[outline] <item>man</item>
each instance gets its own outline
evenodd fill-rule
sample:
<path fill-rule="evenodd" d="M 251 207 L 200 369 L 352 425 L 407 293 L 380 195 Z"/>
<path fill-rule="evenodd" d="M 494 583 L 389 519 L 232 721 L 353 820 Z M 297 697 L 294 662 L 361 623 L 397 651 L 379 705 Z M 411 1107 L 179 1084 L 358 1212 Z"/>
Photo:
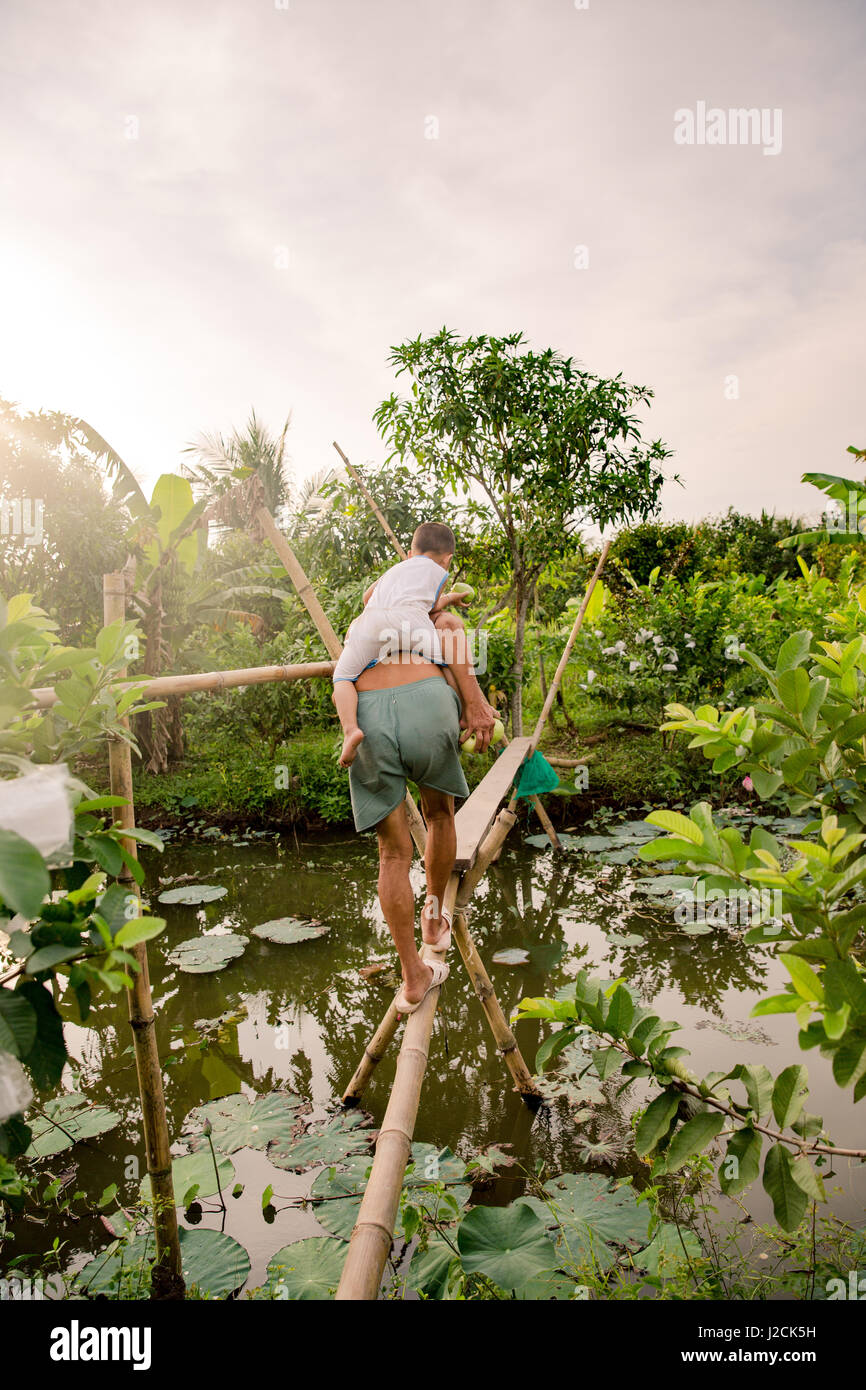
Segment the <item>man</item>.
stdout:
<path fill-rule="evenodd" d="M 421 918 L 422 940 L 432 947 L 450 940 L 450 924 L 440 908 L 456 854 L 454 798 L 469 795 L 459 756 L 460 728 L 477 737 L 476 751 L 486 752 L 497 715 L 480 690 L 471 662 L 463 622 L 451 611 L 436 618 L 444 657 L 458 686 L 459 698 L 435 663 L 407 652 L 369 668 L 358 678 L 358 722 L 364 736 L 348 773 L 356 830 L 377 829 L 379 856 L 378 897 L 401 961 L 403 985 L 397 1001 L 400 1012 L 413 1012 L 429 990 L 448 975 L 447 963 L 437 963 L 435 969 L 420 958 L 415 939 L 415 905 L 409 874 L 414 849 L 405 808 L 406 782 L 411 779 L 418 785 L 427 834 L 425 861 L 427 897 Z"/>

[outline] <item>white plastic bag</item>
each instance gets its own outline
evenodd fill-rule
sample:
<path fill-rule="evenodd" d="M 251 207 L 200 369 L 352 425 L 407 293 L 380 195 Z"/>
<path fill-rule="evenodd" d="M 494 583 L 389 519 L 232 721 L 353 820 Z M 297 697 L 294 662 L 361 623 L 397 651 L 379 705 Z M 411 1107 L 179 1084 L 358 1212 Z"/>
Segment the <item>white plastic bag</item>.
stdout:
<path fill-rule="evenodd" d="M 0 828 L 11 830 L 34 845 L 53 868 L 71 863 L 74 835 L 74 818 L 70 796 L 70 774 L 66 764 L 31 765 L 18 777 L 0 780 Z"/>

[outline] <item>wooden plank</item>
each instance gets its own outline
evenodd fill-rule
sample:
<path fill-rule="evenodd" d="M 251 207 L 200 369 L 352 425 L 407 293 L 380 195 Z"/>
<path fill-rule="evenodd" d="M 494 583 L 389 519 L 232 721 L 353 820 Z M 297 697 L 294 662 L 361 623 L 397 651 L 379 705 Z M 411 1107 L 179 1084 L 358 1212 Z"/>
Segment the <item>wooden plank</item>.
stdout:
<path fill-rule="evenodd" d="M 454 870 L 459 873 L 471 868 L 479 845 L 488 832 L 502 801 L 510 789 L 531 742 L 530 737 L 522 737 L 513 740 L 498 757 L 491 768 L 456 814 L 457 848 Z"/>

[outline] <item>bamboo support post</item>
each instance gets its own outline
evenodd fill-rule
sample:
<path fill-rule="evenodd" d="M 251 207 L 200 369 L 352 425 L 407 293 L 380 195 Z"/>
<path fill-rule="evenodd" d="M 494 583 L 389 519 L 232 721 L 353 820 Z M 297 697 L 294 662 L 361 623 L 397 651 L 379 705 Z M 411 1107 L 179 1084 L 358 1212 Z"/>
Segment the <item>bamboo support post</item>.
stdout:
<path fill-rule="evenodd" d="M 130 948 L 138 967 L 132 988 L 127 991 L 129 1021 L 132 1030 L 141 1104 L 147 1166 L 153 1203 L 156 1258 L 151 1277 L 152 1294 L 157 1298 L 183 1297 L 184 1288 L 172 1172 L 172 1160 L 162 1080 L 162 1071 L 157 1046 L 146 942 Z M 134 829 L 134 810 L 131 747 L 122 739 L 110 739 L 108 745 L 111 793 L 124 798 L 126 804 L 116 809 L 116 816 L 123 828 Z M 125 617 L 125 572 L 113 572 L 103 578 L 104 618 L 106 625 Z M 125 865 L 118 879 L 138 897 L 138 885 Z M 130 854 L 137 858 L 136 840 L 127 837 L 122 842 Z"/>
<path fill-rule="evenodd" d="M 428 1058 L 430 1039 L 440 991 L 437 986 L 427 994 L 417 1010 L 408 1017 L 398 1058 L 395 1078 L 385 1115 L 377 1137 L 374 1160 L 350 1242 L 336 1296 L 337 1301 L 376 1299 L 393 1238 L 403 1178 L 409 1158 L 422 1085 Z M 452 874 L 444 895 L 443 908 L 448 911 L 453 910 L 459 876 Z M 427 949 L 432 958 L 441 960 L 441 955 Z"/>
<path fill-rule="evenodd" d="M 527 759 L 531 758 L 537 750 L 539 742 L 561 683 L 577 637 L 582 627 L 586 611 L 596 584 L 602 572 L 613 541 L 607 540 L 604 545 L 563 651 L 534 730 L 527 755 Z M 517 802 L 516 794 L 512 794 L 509 804 L 509 810 L 513 811 Z"/>
<path fill-rule="evenodd" d="M 507 1065 L 520 1095 L 530 1108 L 537 1109 L 541 1098 L 508 1024 L 488 974 L 469 931 L 465 909 L 479 883 L 498 854 L 517 817 L 503 808 L 479 848 L 471 868 L 454 878 L 457 883 L 454 900 L 456 910 L 452 930 L 472 985 L 490 1026 L 496 1044 Z M 399 1020 L 393 1000 L 364 1052 L 343 1097 L 343 1103 L 347 1108 L 357 1105 L 375 1069 L 395 1034 Z"/>
<path fill-rule="evenodd" d="M 399 1022 L 399 1016 L 393 999 L 390 1005 L 372 1038 L 365 1049 L 360 1062 L 342 1097 L 342 1103 L 345 1108 L 352 1108 L 358 1104 L 376 1067 L 386 1052 L 396 1032 Z"/>

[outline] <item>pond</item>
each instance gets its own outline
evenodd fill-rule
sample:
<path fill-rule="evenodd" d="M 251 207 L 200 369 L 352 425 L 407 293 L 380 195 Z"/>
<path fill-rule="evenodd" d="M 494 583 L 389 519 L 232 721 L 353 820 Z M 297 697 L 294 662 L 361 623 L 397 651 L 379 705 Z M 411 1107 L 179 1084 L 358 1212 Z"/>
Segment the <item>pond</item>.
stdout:
<path fill-rule="evenodd" d="M 333 1111 L 396 987 L 393 948 L 377 902 L 375 841 L 370 835 L 311 838 L 257 831 L 238 834 L 200 826 L 197 835 L 169 836 L 164 854 L 145 853 L 151 908 L 167 918 L 167 931 L 148 945 L 171 1136 L 177 1140 L 190 1109 L 221 1096 L 258 1095 L 283 1087 L 311 1102 L 314 1119 Z M 812 1089 L 809 1108 L 819 1113 L 838 1144 L 857 1144 L 859 1125 L 849 1095 L 834 1084 L 826 1059 L 798 1051 L 795 1024 L 787 1016 L 748 1017 L 758 996 L 783 988 L 785 972 L 733 928 L 692 935 L 674 919 L 674 898 L 644 891 L 647 870 L 635 858 L 645 827 L 622 818 L 593 837 L 569 836 L 561 854 L 518 827 L 478 892 L 470 925 L 507 1016 L 522 997 L 553 993 L 583 968 L 609 979 L 621 977 L 662 1015 L 685 1025 L 674 1040 L 692 1051 L 687 1063 L 699 1074 L 745 1062 L 765 1062 L 775 1074 L 791 1062 L 807 1063 Z M 631 1153 L 628 1112 L 644 1098 L 636 1086 L 617 1102 L 613 1087 L 559 1072 L 550 1077 L 550 1104 L 534 1117 L 515 1094 L 454 947 L 451 976 L 442 992 L 414 1137 L 437 1147 L 448 1146 L 464 1158 L 494 1145 L 514 1160 L 476 1200 L 503 1205 L 523 1191 L 521 1168 L 635 1177 L 642 1186 L 649 1171 Z M 55 1174 L 79 1163 L 76 1185 L 94 1198 L 116 1182 L 121 1202 L 134 1202 L 145 1169 L 135 1069 L 123 996 L 100 1010 L 97 1027 L 68 1026 L 69 1046 L 85 1096 L 121 1115 L 117 1126 L 52 1160 Z M 246 1287 L 260 1286 L 273 1252 L 300 1237 L 324 1234 L 311 1209 L 284 1204 L 308 1193 L 318 1171 L 292 1172 L 273 1165 L 263 1150 L 243 1147 L 230 1155 L 235 1175 L 228 1178 L 227 1212 L 205 1211 L 200 1226 L 226 1231 L 245 1247 L 252 1262 Z M 230 933 L 241 937 L 244 952 L 216 973 L 184 973 L 168 957 L 185 940 Z M 828 1187 L 832 1212 L 860 1224 L 866 1199 L 866 1167 L 839 1159 Z M 97 1221 L 72 1228 L 59 1216 L 55 1225 L 26 1227 L 26 1249 L 47 1248 L 58 1233 L 72 1255 L 100 1249 L 108 1237 Z M 279 944 L 251 934 L 263 922 L 288 916 L 320 920 L 328 931 L 295 944 Z M 394 1073 L 399 1036 L 373 1077 L 363 1103 L 377 1125 L 382 1119 Z M 195 883 L 226 890 L 200 905 L 156 904 L 157 895 Z M 515 1031 L 530 1069 L 547 1026 L 524 1020 Z M 757 1183 L 746 1193 L 746 1204 L 757 1220 L 772 1220 L 770 1201 Z M 262 1213 L 262 1193 L 271 1185 L 275 1212 Z M 412 877 L 421 902 L 424 876 L 416 863 Z M 514 952 L 513 963 L 495 963 L 499 952 Z M 722 1216 L 736 1210 L 720 1197 Z"/>

